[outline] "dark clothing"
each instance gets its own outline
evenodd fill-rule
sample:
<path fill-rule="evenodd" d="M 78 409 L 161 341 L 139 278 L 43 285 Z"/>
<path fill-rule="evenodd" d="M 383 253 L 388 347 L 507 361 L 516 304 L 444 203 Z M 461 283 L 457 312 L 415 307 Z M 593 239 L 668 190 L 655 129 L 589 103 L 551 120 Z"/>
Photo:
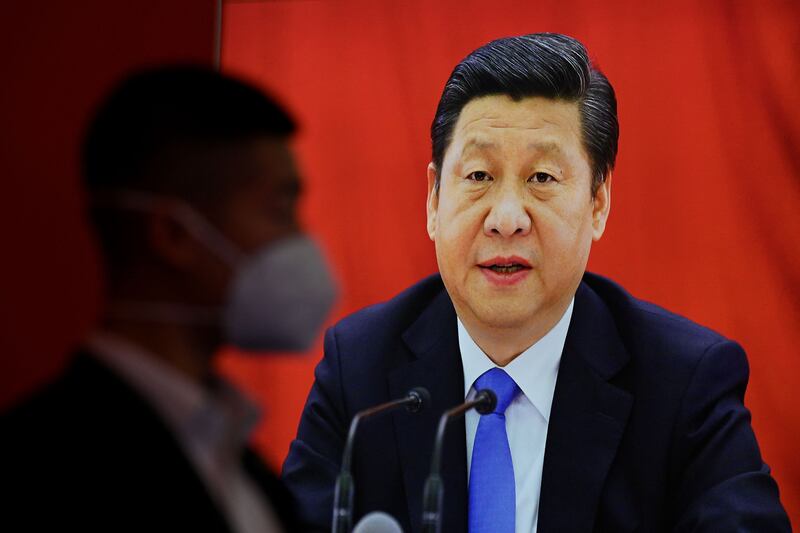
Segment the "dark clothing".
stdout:
<path fill-rule="evenodd" d="M 40 531 L 46 526 L 55 526 L 71 531 L 231 531 L 226 518 L 212 499 L 201 479 L 176 439 L 152 407 L 120 378 L 92 356 L 82 354 L 77 356 L 59 379 L 29 401 L 3 415 L 1 424 L 0 479 L 6 495 L 4 504 L 5 530 Z M 295 530 L 288 493 L 253 451 L 248 449 L 242 458 L 246 471 L 262 490 L 288 531 Z"/>
<path fill-rule="evenodd" d="M 547 434 L 538 519 L 538 532 L 790 531 L 789 521 L 780 503 L 777 487 L 761 457 L 743 400 L 749 369 L 742 347 L 701 326 L 633 297 L 609 280 L 587 273 L 575 296 L 574 308 L 561 360 Z M 465 400 L 455 310 L 438 274 L 424 280 L 387 303 L 370 307 L 342 320 L 326 333 L 325 352 L 282 473 L 309 530 L 330 528 L 333 488 L 350 419 L 361 409 L 402 396 L 413 386 L 425 386 L 432 394 L 432 405 L 419 414 L 400 412 L 364 423 L 354 445 L 355 518 L 379 509 L 396 517 L 406 531 L 420 531 L 423 485 L 429 469 L 436 424 L 443 411 Z M 450 424 L 443 457 L 444 501 L 443 532 L 467 531 L 467 486 L 465 425 L 462 419 Z"/>

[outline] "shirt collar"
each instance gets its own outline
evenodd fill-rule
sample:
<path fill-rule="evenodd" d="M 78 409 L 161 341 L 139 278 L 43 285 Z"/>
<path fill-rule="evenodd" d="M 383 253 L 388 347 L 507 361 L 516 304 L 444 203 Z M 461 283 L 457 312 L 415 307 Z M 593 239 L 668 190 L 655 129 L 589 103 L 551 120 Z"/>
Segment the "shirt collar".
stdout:
<path fill-rule="evenodd" d="M 237 448 L 243 446 L 258 421 L 259 409 L 228 382 L 218 377 L 210 388 L 205 388 L 187 378 L 142 347 L 112 333 L 97 331 L 90 336 L 87 343 L 89 351 L 113 370 L 151 404 L 180 439 L 211 451 Z"/>
<path fill-rule="evenodd" d="M 558 370 L 574 305 L 574 296 L 568 307 L 556 325 L 542 338 L 523 352 L 503 368 L 515 382 L 545 420 L 549 420 Z M 498 366 L 488 357 L 474 341 L 458 317 L 458 336 L 464 374 L 465 399 L 469 393 L 476 379 L 490 369 Z"/>

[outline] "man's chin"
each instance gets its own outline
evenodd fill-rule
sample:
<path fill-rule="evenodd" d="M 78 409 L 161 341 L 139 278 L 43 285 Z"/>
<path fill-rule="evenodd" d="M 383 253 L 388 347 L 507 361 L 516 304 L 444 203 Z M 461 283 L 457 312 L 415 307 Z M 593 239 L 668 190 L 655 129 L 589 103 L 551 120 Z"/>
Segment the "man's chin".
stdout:
<path fill-rule="evenodd" d="M 480 326 L 500 330 L 506 329 L 515 330 L 531 326 L 536 320 L 537 315 L 536 310 L 529 307 L 522 309 L 516 308 L 512 305 L 499 305 L 493 305 L 487 308 L 482 306 L 475 307 L 473 313 Z"/>

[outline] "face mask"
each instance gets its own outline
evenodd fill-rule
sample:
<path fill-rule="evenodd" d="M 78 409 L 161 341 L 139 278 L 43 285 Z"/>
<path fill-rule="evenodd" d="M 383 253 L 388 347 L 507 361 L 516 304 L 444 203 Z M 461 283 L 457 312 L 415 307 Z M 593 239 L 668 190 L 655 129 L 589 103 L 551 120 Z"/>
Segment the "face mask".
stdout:
<path fill-rule="evenodd" d="M 335 286 L 319 249 L 308 237 L 300 235 L 283 239 L 266 247 L 249 258 L 238 268 L 229 289 L 228 300 L 225 308 L 223 325 L 229 341 L 235 345 L 248 350 L 275 350 L 304 351 L 310 347 L 335 300 Z"/>
<path fill-rule="evenodd" d="M 196 238 L 230 266 L 235 271 L 228 289 L 226 304 L 221 312 L 202 308 L 164 303 L 126 302 L 116 308 L 116 314 L 129 317 L 146 318 L 153 320 L 186 323 L 209 323 L 209 317 L 221 323 L 226 341 L 237 347 L 250 351 L 305 351 L 311 347 L 336 298 L 335 284 L 319 249 L 309 237 L 301 234 L 288 237 L 271 243 L 247 256 L 203 216 L 187 204 L 181 203 L 169 212 Z M 175 205 L 174 200 L 167 204 L 164 198 L 146 193 L 128 192 L 95 203 L 102 207 L 149 211 L 162 211 L 165 205 Z"/>

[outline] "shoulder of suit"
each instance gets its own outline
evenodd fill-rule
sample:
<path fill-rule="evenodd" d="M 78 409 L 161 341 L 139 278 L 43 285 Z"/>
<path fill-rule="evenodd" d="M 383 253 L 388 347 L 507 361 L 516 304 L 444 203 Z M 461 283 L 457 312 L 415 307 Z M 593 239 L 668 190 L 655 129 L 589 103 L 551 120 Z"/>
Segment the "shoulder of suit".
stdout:
<path fill-rule="evenodd" d="M 437 273 L 423 279 L 387 301 L 366 307 L 349 315 L 338 322 L 334 327 L 339 336 L 384 334 L 392 336 L 399 335 L 413 323 L 431 302 L 445 291 L 441 276 Z"/>
<path fill-rule="evenodd" d="M 632 355 L 682 357 L 693 361 L 709 347 L 716 344 L 730 341 L 715 331 L 652 303 L 636 298 L 615 282 L 607 278 L 587 272 L 583 279 L 583 287 L 589 290 L 593 298 L 597 298 L 608 311 L 614 323 L 620 338 Z M 446 291 L 440 275 L 434 274 L 413 285 L 388 301 L 366 307 L 342 319 L 333 328 L 338 339 L 345 343 L 368 343 L 377 347 L 394 342 L 421 314 L 437 298 L 446 297 Z"/>
<path fill-rule="evenodd" d="M 602 301 L 609 310 L 621 338 L 631 352 L 676 357 L 685 357 L 693 359 L 705 352 L 710 346 L 731 341 L 717 332 L 680 315 L 654 304 L 634 297 L 614 281 L 592 273 L 586 273 L 583 281 Z"/>
<path fill-rule="evenodd" d="M 5 411 L 0 419 L 5 455 L 14 456 L 14 464 L 8 468 L 19 475 L 39 476 L 48 471 L 63 473 L 70 468 L 70 463 L 80 462 L 95 451 L 97 439 L 86 439 L 87 434 L 97 436 L 110 423 L 114 423 L 118 418 L 104 419 L 96 414 L 102 406 L 110 406 L 113 400 L 98 383 L 92 363 L 84 360 L 82 355 L 71 359 L 59 374 Z"/>
<path fill-rule="evenodd" d="M 78 367 L 82 366 L 74 358 L 68 361 L 67 365 L 43 384 L 23 395 L 3 413 L 3 424 L 8 427 L 9 425 L 24 424 L 29 420 L 41 421 L 46 417 L 57 419 L 62 418 L 63 414 L 72 411 L 76 400 L 81 397 L 80 376 L 81 372 Z"/>
<path fill-rule="evenodd" d="M 82 443 L 91 443 L 91 437 L 129 432 L 158 423 L 153 410 L 135 391 L 103 364 L 87 353 L 81 352 L 74 355 L 64 369 L 55 378 L 3 413 L 2 420 L 3 431 L 13 432 L 22 447 L 38 441 L 45 442 L 58 442 L 62 448 L 67 448 L 69 444 L 75 444 L 78 450 L 83 450 Z"/>

